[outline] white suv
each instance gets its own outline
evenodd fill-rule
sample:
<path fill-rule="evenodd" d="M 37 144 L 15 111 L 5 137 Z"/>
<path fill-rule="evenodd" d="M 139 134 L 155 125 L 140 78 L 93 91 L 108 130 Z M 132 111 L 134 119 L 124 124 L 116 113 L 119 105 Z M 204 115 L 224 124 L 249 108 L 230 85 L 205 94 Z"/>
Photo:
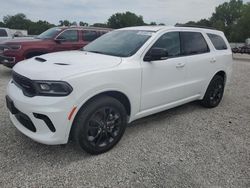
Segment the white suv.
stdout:
<path fill-rule="evenodd" d="M 151 26 L 118 29 L 102 36 L 79 51 L 74 51 L 53 53 L 29 59 L 17 64 L 14 69 L 12 78 L 8 86 L 6 99 L 12 122 L 20 131 L 37 142 L 48 144 L 66 144 L 71 138 L 86 151 L 92 154 L 102 153 L 112 148 L 121 138 L 128 123 L 140 118 L 196 100 L 200 100 L 202 105 L 209 108 L 216 107 L 221 101 L 225 86 L 229 79 L 232 69 L 232 53 L 229 45 L 223 33 L 212 29 L 181 27 Z"/>

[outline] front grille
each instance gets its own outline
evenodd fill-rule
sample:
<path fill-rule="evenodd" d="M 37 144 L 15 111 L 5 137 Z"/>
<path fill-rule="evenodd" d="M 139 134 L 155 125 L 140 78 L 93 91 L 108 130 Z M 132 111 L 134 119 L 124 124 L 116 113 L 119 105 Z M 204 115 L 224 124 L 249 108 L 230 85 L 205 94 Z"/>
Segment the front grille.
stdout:
<path fill-rule="evenodd" d="M 21 75 L 20 75 L 13 71 L 12 76 L 12 78 L 15 84 L 23 91 L 24 95 L 29 96 L 27 97 L 32 97 L 36 95 L 36 90 L 34 85 L 32 81 L 32 80 L 29 79 Z"/>

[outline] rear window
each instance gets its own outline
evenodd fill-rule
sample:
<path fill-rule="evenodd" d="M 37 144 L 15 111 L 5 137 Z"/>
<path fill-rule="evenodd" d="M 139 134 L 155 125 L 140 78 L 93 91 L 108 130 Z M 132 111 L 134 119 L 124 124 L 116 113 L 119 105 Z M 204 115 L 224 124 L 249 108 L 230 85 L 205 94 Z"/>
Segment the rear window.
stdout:
<path fill-rule="evenodd" d="M 181 32 L 181 42 L 182 50 L 183 55 L 192 55 L 206 53 L 210 51 L 205 39 L 204 38 L 202 34 L 198 32 Z"/>
<path fill-rule="evenodd" d="M 221 36 L 214 34 L 207 34 L 213 44 L 217 51 L 218 50 L 226 50 L 227 48 L 227 46 L 225 42 Z"/>
<path fill-rule="evenodd" d="M 0 30 L 0 37 L 7 37 L 8 35 L 6 31 L 7 30 L 1 29 Z"/>
<path fill-rule="evenodd" d="M 99 36 L 99 35 L 96 31 L 92 31 L 87 30 L 83 31 L 83 40 L 86 41 L 90 42 L 98 38 Z"/>

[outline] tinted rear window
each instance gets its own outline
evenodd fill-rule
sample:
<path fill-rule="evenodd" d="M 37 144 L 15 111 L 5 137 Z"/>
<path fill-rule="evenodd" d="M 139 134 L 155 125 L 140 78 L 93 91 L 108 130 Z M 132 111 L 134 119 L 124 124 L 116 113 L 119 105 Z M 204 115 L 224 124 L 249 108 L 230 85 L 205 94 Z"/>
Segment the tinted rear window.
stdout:
<path fill-rule="evenodd" d="M 207 34 L 214 46 L 217 50 L 226 50 L 227 48 L 227 46 L 225 42 L 221 36 L 213 34 Z"/>
<path fill-rule="evenodd" d="M 8 36 L 6 30 L 2 29 L 0 29 L 0 37 L 7 37 Z"/>
<path fill-rule="evenodd" d="M 210 51 L 205 39 L 204 38 L 202 34 L 198 32 L 181 32 L 181 39 L 182 51 L 183 55 L 190 55 L 206 53 Z"/>
<path fill-rule="evenodd" d="M 95 31 L 86 30 L 84 31 L 83 32 L 83 40 L 86 41 L 90 42 L 98 38 L 99 36 L 97 32 Z"/>

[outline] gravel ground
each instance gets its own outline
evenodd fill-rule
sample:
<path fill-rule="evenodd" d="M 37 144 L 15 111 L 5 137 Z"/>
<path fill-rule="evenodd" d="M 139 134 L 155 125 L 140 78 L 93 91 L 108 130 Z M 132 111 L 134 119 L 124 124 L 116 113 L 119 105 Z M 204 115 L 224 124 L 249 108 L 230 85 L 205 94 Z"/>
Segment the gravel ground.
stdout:
<path fill-rule="evenodd" d="M 65 147 L 41 145 L 22 135 L 10 122 L 4 100 L 6 84 L 10 78 L 11 71 L 0 66 L 0 167 L 0 187 L 121 187 L 250 187 L 250 62 L 244 61 L 235 61 L 233 78 L 225 93 L 224 98 L 220 106 L 214 109 L 206 109 L 201 107 L 196 103 L 192 103 L 142 119 L 131 124 L 127 129 L 123 138 L 117 146 L 109 152 L 98 156 L 92 156 L 80 151 L 71 143 Z"/>
<path fill-rule="evenodd" d="M 246 54 L 234 53 L 233 55 L 234 59 L 239 60 L 245 60 L 250 61 L 250 54 Z"/>

